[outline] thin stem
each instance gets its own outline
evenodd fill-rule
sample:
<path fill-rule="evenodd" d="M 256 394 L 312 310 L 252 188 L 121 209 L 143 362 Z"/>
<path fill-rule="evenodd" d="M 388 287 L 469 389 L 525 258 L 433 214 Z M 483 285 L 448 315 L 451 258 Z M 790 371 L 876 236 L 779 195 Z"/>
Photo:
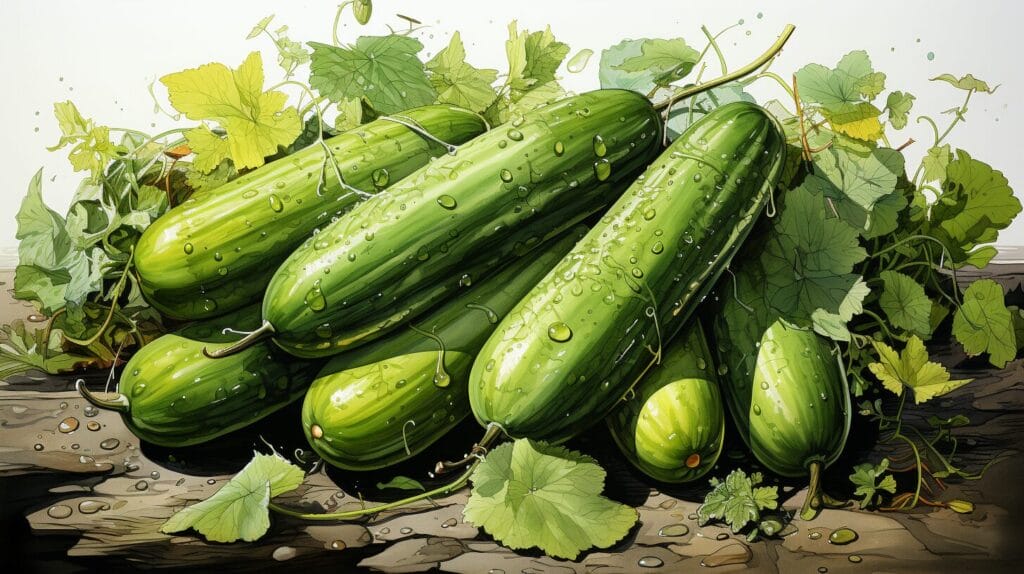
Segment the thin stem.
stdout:
<path fill-rule="evenodd" d="M 339 521 L 350 520 L 379 513 L 383 511 L 408 505 L 408 504 L 440 495 L 445 495 L 465 487 L 480 461 L 476 459 L 467 470 L 454 481 L 446 485 L 393 502 L 356 510 L 332 513 L 305 513 L 289 509 L 273 502 L 269 502 L 269 508 L 277 513 L 309 521 Z"/>
<path fill-rule="evenodd" d="M 759 79 L 764 78 L 770 79 L 774 81 L 784 89 L 791 99 L 794 98 L 793 90 L 787 82 L 779 75 L 773 72 L 763 71 L 744 82 L 748 85 Z"/>
<path fill-rule="evenodd" d="M 705 25 L 701 25 L 701 29 L 708 40 L 710 46 L 715 52 L 719 62 L 722 76 L 728 74 L 728 68 L 723 54 L 715 39 Z"/>
<path fill-rule="evenodd" d="M 800 517 L 804 520 L 813 520 L 821 510 L 823 502 L 820 485 L 820 477 L 823 466 L 821 461 L 814 461 L 809 464 L 809 486 L 805 501 L 800 513 Z"/>
<path fill-rule="evenodd" d="M 683 89 L 675 93 L 665 101 L 653 106 L 656 110 L 661 111 L 667 108 L 677 100 L 684 99 L 716 87 L 744 77 L 754 72 L 770 60 L 780 51 L 791 36 L 796 27 L 791 24 L 787 24 L 774 44 L 763 54 L 752 62 L 733 72 L 699 85 Z"/>
<path fill-rule="evenodd" d="M 341 43 L 338 36 L 338 29 L 342 13 L 345 7 L 352 3 L 352 0 L 347 0 L 339 5 L 335 16 L 332 28 L 332 41 L 334 46 L 340 47 Z"/>
<path fill-rule="evenodd" d="M 77 340 L 64 334 L 65 339 L 80 346 L 87 347 L 99 340 L 110 324 L 116 311 L 117 303 L 117 299 L 121 294 L 123 290 L 125 282 L 134 257 L 134 246 L 132 246 L 129 253 L 129 257 L 125 265 L 125 268 L 113 290 L 113 295 L 111 299 L 111 307 L 104 321 L 93 336 L 85 340 Z"/>
<path fill-rule="evenodd" d="M 963 120 L 963 115 L 967 112 L 967 108 L 971 98 L 975 90 L 971 89 L 968 92 L 963 104 L 955 113 L 955 117 L 947 128 L 938 138 L 935 145 L 939 145 L 949 134 L 959 122 Z"/>

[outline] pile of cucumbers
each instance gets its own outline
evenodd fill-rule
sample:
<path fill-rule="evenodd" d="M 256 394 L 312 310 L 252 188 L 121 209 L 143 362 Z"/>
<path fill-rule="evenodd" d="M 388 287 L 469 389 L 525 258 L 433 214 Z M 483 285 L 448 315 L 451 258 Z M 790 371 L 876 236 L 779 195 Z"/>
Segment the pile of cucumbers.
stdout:
<path fill-rule="evenodd" d="M 744 101 L 717 107 L 664 149 L 661 114 L 641 95 L 627 90 L 598 90 L 553 102 L 492 129 L 477 114 L 451 106 L 427 106 L 384 117 L 268 164 L 215 189 L 199 193 L 155 222 L 141 237 L 134 256 L 144 296 L 161 312 L 188 325 L 147 345 L 126 364 L 117 394 L 81 393 L 99 406 L 118 410 L 138 437 L 162 446 L 184 446 L 212 440 L 303 398 L 301 425 L 313 449 L 332 466 L 369 471 L 404 461 L 440 438 L 471 413 L 482 426 L 510 437 L 563 442 L 604 420 L 623 453 L 637 468 L 659 482 L 690 482 L 708 473 L 721 452 L 727 409 L 752 453 L 769 469 L 783 476 L 816 475 L 841 452 L 850 421 L 845 374 L 831 348 L 814 333 L 785 323 L 762 321 L 743 294 L 762 285 L 737 255 L 778 185 L 787 145 L 778 122 L 762 108 Z M 328 147 L 337 169 L 318 177 Z M 737 278 L 733 281 L 714 287 L 730 264 Z"/>

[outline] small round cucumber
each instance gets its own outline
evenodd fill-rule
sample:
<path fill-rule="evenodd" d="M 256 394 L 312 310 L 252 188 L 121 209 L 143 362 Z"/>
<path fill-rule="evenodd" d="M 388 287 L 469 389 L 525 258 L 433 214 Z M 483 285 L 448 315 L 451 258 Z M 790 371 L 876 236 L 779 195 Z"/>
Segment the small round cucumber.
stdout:
<path fill-rule="evenodd" d="M 610 432 L 626 458 L 647 475 L 659 481 L 677 483 L 693 481 L 703 476 L 716 464 L 722 448 L 725 422 L 723 407 L 712 358 L 699 324 L 695 322 L 669 346 L 664 361 L 634 387 L 634 392 L 605 420 Z"/>

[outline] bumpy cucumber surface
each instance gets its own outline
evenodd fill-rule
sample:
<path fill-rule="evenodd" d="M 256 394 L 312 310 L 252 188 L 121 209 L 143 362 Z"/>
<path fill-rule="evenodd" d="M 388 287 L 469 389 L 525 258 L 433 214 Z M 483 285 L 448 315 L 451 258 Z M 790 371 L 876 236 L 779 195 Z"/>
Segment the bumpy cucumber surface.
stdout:
<path fill-rule="evenodd" d="M 764 280 L 755 267 L 746 267 L 741 264 L 736 275 L 735 292 L 731 281 L 725 281 L 716 291 L 721 302 L 714 324 L 715 345 L 724 373 L 720 378 L 726 402 L 740 435 L 760 462 L 773 472 L 785 476 L 807 476 L 813 462 L 824 468 L 841 454 L 850 426 L 850 397 L 843 367 L 831 344 L 809 329 L 799 329 L 781 320 L 771 318 L 762 304 Z"/>
<path fill-rule="evenodd" d="M 144 232 L 136 247 L 135 260 L 145 298 L 166 316 L 189 320 L 216 316 L 258 301 L 277 266 L 316 229 L 328 224 L 365 197 L 399 181 L 435 157 L 447 153 L 446 147 L 395 121 L 379 119 L 327 140 L 346 186 L 341 186 L 331 165 L 326 168 L 326 185 L 318 190 L 325 152 L 322 146 L 316 144 L 250 172 L 216 189 L 200 192 L 165 214 Z M 450 106 L 430 106 L 408 110 L 397 116 L 420 126 L 428 133 L 449 144 L 460 144 L 485 131 L 485 122 L 474 113 Z"/>
<path fill-rule="evenodd" d="M 474 363 L 470 381 L 470 398 L 475 416 L 481 424 L 499 423 L 511 436 L 562 442 L 605 416 L 647 370 L 659 361 L 664 345 L 683 324 L 733 256 L 776 183 L 783 160 L 785 141 L 777 122 L 761 108 L 749 103 L 735 103 L 720 107 L 692 125 L 646 171 L 575 248 L 503 320 Z"/>
<path fill-rule="evenodd" d="M 223 317 L 191 325 L 177 332 L 162 336 L 139 350 L 124 367 L 116 397 L 95 395 L 80 387 L 86 397 L 99 406 L 119 411 L 134 434 L 143 440 L 164 446 L 177 447 L 203 443 L 253 423 L 303 396 L 323 362 L 296 360 L 265 342 L 223 359 L 210 359 L 201 352 L 204 347 L 217 348 L 237 338 L 220 333 L 224 327 L 253 328 L 259 323 L 259 308 L 251 306 Z"/>
<path fill-rule="evenodd" d="M 503 270 L 483 281 L 476 283 L 463 295 L 451 300 L 393 335 L 351 352 L 337 355 L 323 368 L 306 395 L 302 413 L 303 428 L 312 447 L 325 460 L 335 466 L 352 470 L 370 470 L 394 464 L 418 453 L 437 440 L 469 414 L 467 381 L 473 358 L 499 320 L 582 236 L 585 229 L 576 229 L 512 263 Z"/>
<path fill-rule="evenodd" d="M 637 384 L 633 392 L 606 420 L 610 432 L 626 458 L 647 475 L 659 481 L 676 483 L 693 481 L 705 475 L 717 462 L 722 448 L 725 424 L 724 412 L 712 357 L 699 323 L 694 320 L 668 347 L 663 362 Z"/>
<path fill-rule="evenodd" d="M 274 330 L 274 340 L 284 349 L 298 356 L 320 356 L 334 354 L 372 340 L 458 292 L 467 281 L 474 281 L 537 243 L 565 229 L 614 200 L 625 182 L 658 153 L 660 120 L 648 101 L 636 93 L 622 90 L 599 90 L 553 103 L 522 116 L 467 143 L 453 155 L 442 157 L 386 191 L 364 202 L 294 252 L 275 274 L 265 294 L 263 314 Z"/>

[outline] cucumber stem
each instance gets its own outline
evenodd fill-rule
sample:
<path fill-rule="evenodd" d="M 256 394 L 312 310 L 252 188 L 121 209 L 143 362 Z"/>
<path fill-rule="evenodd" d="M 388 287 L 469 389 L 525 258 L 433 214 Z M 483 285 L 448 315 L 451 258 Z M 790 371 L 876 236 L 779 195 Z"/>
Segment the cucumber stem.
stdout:
<path fill-rule="evenodd" d="M 666 110 L 679 100 L 684 99 L 738 79 L 755 72 L 770 60 L 775 57 L 789 39 L 795 29 L 795 25 L 787 24 L 774 44 L 764 53 L 749 64 L 730 73 L 704 83 L 680 90 L 664 101 L 654 105 L 654 109 L 658 111 Z"/>
<path fill-rule="evenodd" d="M 252 346 L 259 341 L 274 333 L 273 325 L 268 320 L 264 320 L 259 328 L 249 333 L 243 338 L 229 346 L 211 351 L 206 347 L 202 348 L 202 353 L 209 358 L 216 359 L 226 357 L 242 351 Z"/>
<path fill-rule="evenodd" d="M 343 512 L 329 513 L 305 513 L 289 509 L 273 502 L 269 502 L 269 508 L 277 513 L 309 521 L 335 521 L 350 520 L 374 514 L 387 510 L 400 507 L 435 496 L 447 494 L 460 489 L 468 483 L 471 476 L 479 462 L 477 458 L 468 469 L 454 481 L 446 485 L 396 501 L 367 508 Z"/>
<path fill-rule="evenodd" d="M 87 388 L 83 379 L 77 379 L 75 383 L 76 391 L 89 402 L 97 407 L 122 413 L 128 413 L 130 405 L 128 397 L 120 393 L 104 393 L 107 394 L 113 394 L 115 398 L 101 398 Z"/>
<path fill-rule="evenodd" d="M 823 501 L 820 483 L 820 476 L 823 466 L 821 461 L 812 461 L 809 465 L 809 486 L 806 498 L 803 506 L 800 512 L 801 519 L 809 521 L 817 517 L 818 514 L 823 506 Z"/>
<path fill-rule="evenodd" d="M 479 442 L 474 445 L 468 455 L 461 460 L 453 462 L 442 461 L 437 463 L 434 471 L 436 475 L 440 475 L 460 467 L 468 463 L 485 455 L 491 443 L 499 437 L 503 431 L 501 427 L 494 423 L 490 423 L 487 427 L 484 435 Z"/>

